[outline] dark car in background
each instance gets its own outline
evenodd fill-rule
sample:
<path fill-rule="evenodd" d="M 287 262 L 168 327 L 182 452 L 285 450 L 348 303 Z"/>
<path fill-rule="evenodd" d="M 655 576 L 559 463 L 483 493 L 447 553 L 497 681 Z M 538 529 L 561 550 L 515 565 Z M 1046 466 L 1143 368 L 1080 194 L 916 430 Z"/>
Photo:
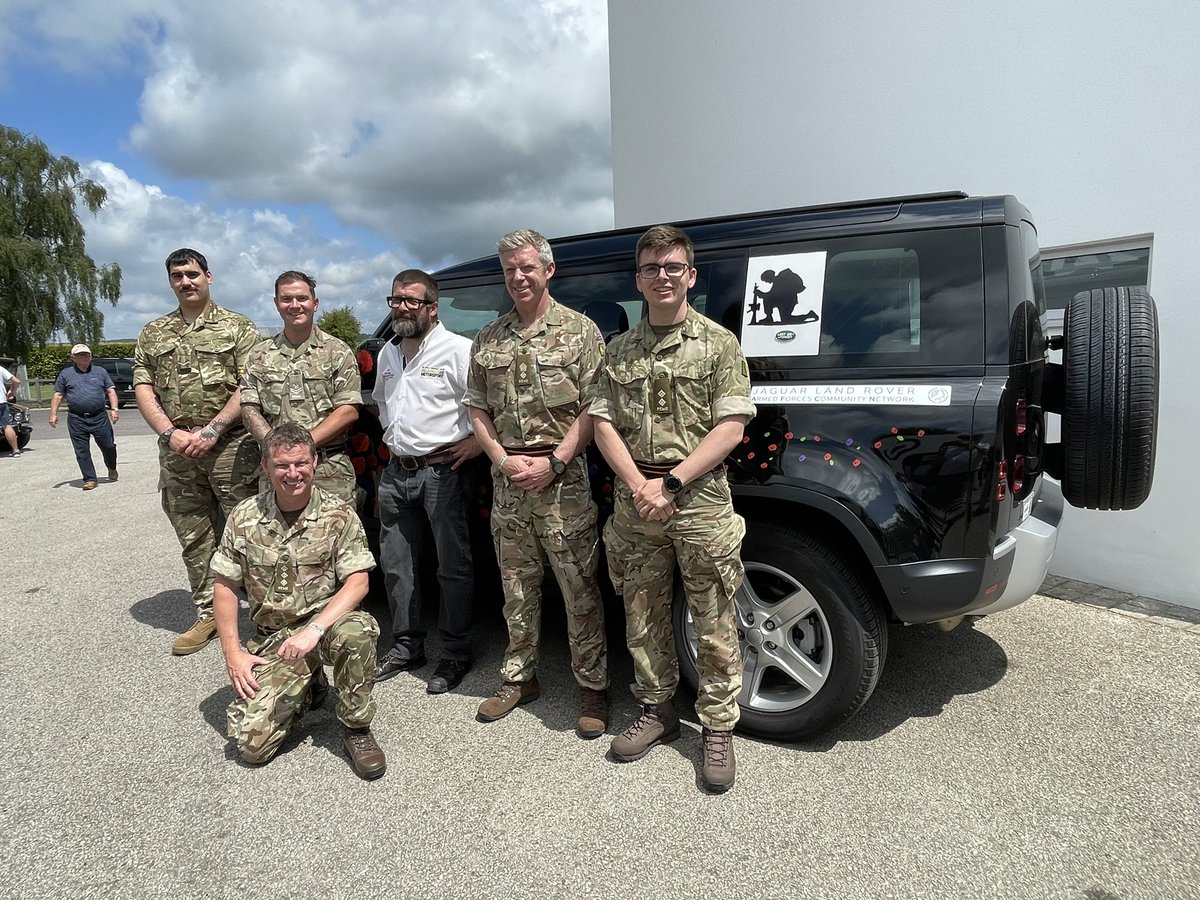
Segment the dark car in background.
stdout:
<path fill-rule="evenodd" d="M 93 365 L 104 368 L 109 374 L 114 384 L 119 408 L 135 404 L 135 399 L 133 381 L 133 371 L 134 359 L 127 358 L 93 357 Z"/>

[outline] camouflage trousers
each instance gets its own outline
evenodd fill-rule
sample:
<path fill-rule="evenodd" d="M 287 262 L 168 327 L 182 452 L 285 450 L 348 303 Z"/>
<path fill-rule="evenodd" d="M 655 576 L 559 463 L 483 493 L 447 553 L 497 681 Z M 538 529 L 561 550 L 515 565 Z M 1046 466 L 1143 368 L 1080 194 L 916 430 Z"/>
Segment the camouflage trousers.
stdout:
<path fill-rule="evenodd" d="M 347 727 L 364 727 L 371 723 L 376 707 L 372 694 L 379 626 L 370 614 L 358 609 L 345 615 L 329 628 L 312 653 L 299 660 L 285 660 L 275 655 L 276 649 L 293 633 L 307 624 L 298 623 L 267 636 L 246 642 L 248 651 L 269 660 L 253 670 L 260 688 L 252 699 L 236 698 L 227 708 L 227 735 L 235 741 L 240 756 L 249 763 L 264 763 L 274 755 L 294 724 L 298 723 L 310 706 L 310 684 L 326 663 L 333 666 L 333 689 L 337 697 L 336 716 Z"/>
<path fill-rule="evenodd" d="M 494 476 L 494 495 L 490 521 L 505 599 L 503 610 L 510 639 L 500 671 L 502 679 L 519 683 L 533 678 L 539 655 L 544 565 L 548 560 L 564 599 L 573 672 L 579 685 L 600 691 L 608 685 L 606 640 L 602 599 L 595 578 L 598 559 L 597 509 L 591 495 L 584 459 L 578 457 L 569 464 L 566 472 L 539 494 L 523 491 L 501 475 Z"/>
<path fill-rule="evenodd" d="M 318 464 L 314 473 L 314 483 L 323 493 L 343 499 L 357 508 L 357 481 L 351 458 L 348 453 L 342 452 L 326 457 L 318 449 Z M 260 467 L 258 471 L 257 494 L 273 489 L 270 479 Z"/>
<path fill-rule="evenodd" d="M 177 535 L 198 615 L 212 616 L 214 575 L 209 571 L 209 563 L 223 529 L 226 516 L 240 502 L 256 493 L 260 459 L 259 446 L 248 433 L 243 432 L 232 437 L 221 439 L 206 457 L 194 459 L 175 453 L 164 447 L 159 450 L 161 505 Z"/>
<path fill-rule="evenodd" d="M 731 730 L 740 718 L 736 699 L 742 686 L 742 667 L 734 595 L 745 577 L 739 549 L 745 532 L 744 520 L 733 511 L 727 480 L 723 474 L 704 478 L 688 486 L 676 499 L 680 509 L 665 522 L 648 522 L 638 517 L 627 485 L 617 482 L 614 511 L 603 531 L 611 580 L 623 599 L 626 615 L 627 643 L 635 667 L 634 695 L 642 704 L 658 704 L 671 700 L 677 689 L 680 674 L 672 625 L 674 574 L 677 561 L 697 640 L 698 691 L 695 709 L 702 725 L 714 730 Z"/>

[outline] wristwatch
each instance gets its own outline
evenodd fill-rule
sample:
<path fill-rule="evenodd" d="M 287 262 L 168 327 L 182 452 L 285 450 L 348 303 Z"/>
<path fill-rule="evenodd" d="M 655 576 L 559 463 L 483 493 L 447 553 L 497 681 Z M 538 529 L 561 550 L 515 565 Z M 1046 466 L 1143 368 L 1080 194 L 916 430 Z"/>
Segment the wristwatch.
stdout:
<path fill-rule="evenodd" d="M 684 483 L 678 476 L 673 473 L 668 473 L 663 478 L 663 485 L 666 490 L 672 494 L 678 494 L 684 489 Z"/>
<path fill-rule="evenodd" d="M 553 453 L 548 457 L 553 473 L 557 476 L 562 475 L 566 469 L 566 463 L 559 459 Z"/>
<path fill-rule="evenodd" d="M 173 433 L 178 429 L 173 424 L 162 432 L 159 437 L 159 442 L 164 446 L 169 445 L 170 439 Z"/>

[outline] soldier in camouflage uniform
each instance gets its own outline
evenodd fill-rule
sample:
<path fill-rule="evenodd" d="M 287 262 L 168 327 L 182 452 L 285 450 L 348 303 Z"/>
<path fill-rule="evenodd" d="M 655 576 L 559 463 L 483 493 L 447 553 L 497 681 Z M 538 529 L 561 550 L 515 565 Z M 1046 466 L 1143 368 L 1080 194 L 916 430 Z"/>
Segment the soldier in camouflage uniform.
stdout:
<path fill-rule="evenodd" d="M 295 422 L 275 428 L 264 441 L 264 468 L 273 488 L 241 503 L 231 514 L 210 565 L 216 577 L 214 610 L 230 680 L 237 697 L 227 709 L 228 731 L 243 761 L 261 765 L 274 755 L 291 728 L 310 707 L 322 704 L 326 689 L 322 666 L 332 664 L 338 717 L 345 727 L 344 745 L 356 773 L 369 780 L 384 775 L 386 760 L 369 728 L 376 709 L 372 695 L 378 625 L 368 613 L 356 609 L 368 590 L 368 573 L 375 565 L 361 524 L 353 507 L 313 486 L 317 452 L 309 431 Z M 257 634 L 244 650 L 239 641 L 237 588 L 245 588 Z"/>
<path fill-rule="evenodd" d="M 274 301 L 285 326 L 280 334 L 257 345 L 251 352 L 241 382 L 241 412 L 244 424 L 261 445 L 270 429 L 285 422 L 296 422 L 309 429 L 318 450 L 317 485 L 323 492 L 351 502 L 355 501 L 355 472 L 347 451 L 346 431 L 357 419 L 361 396 L 360 374 L 351 348 L 341 340 L 317 328 L 314 319 L 319 303 L 314 279 L 299 271 L 286 271 L 276 279 Z M 269 486 L 265 475 L 259 480 L 262 491 Z"/>
<path fill-rule="evenodd" d="M 747 364 L 735 336 L 689 307 L 686 293 L 696 280 L 691 240 L 676 228 L 657 225 L 638 241 L 636 282 L 648 305 L 647 318 L 611 343 L 596 398 L 590 408 L 597 444 L 619 478 L 613 512 L 604 531 L 611 580 L 623 597 L 627 619 L 627 642 L 635 666 L 634 694 L 644 707 L 642 716 L 612 742 L 611 753 L 618 761 L 638 760 L 658 744 L 678 738 L 681 728 L 672 700 L 678 684 L 678 664 L 671 623 L 674 569 L 678 563 L 697 638 L 699 681 L 696 711 L 703 728 L 702 783 L 712 791 L 727 791 L 736 777 L 731 733 L 738 719 L 742 669 L 733 597 L 744 577 L 739 548 L 745 531 L 744 520 L 734 512 L 722 460 L 742 439 L 744 427 L 754 415 Z"/>
<path fill-rule="evenodd" d="M 208 565 L 226 516 L 239 502 L 255 493 L 260 456 L 258 446 L 241 425 L 239 381 L 250 350 L 260 339 L 251 319 L 214 305 L 209 294 L 212 277 L 203 255 L 187 247 L 173 252 L 165 261 L 170 283 L 180 306 L 169 315 L 153 320 L 142 329 L 135 348 L 134 385 L 139 412 L 159 437 L 161 504 L 179 539 L 198 620 L 172 644 L 172 652 L 180 656 L 202 649 L 216 634 L 212 611 L 213 584 Z"/>
<path fill-rule="evenodd" d="M 509 643 L 501 669 L 502 684 L 496 695 L 480 704 L 478 718 L 492 722 L 540 694 L 535 672 L 538 657 L 544 559 L 549 561 L 565 601 L 573 671 L 580 690 L 578 735 L 593 739 L 604 732 L 608 719 L 606 642 L 602 602 L 595 579 L 598 555 L 597 510 L 591 495 L 584 451 L 592 436 L 587 411 L 605 348 L 593 321 L 553 300 L 547 287 L 556 267 L 547 240 L 535 231 L 518 231 L 505 236 L 498 245 L 507 288 L 515 308 L 481 330 L 474 341 L 466 396 L 475 435 L 492 462 L 494 489 L 491 524 L 504 590 Z"/>

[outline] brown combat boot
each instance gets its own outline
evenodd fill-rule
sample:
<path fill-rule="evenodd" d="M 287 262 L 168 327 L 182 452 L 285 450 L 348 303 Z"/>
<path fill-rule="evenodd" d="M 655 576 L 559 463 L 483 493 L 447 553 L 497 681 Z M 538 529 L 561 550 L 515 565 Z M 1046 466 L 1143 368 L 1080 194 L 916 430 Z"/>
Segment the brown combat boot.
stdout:
<path fill-rule="evenodd" d="M 723 793 L 734 785 L 736 770 L 735 756 L 732 743 L 732 731 L 714 731 L 704 727 L 702 731 L 703 745 L 703 755 L 700 775 L 703 787 L 715 793 Z"/>
<path fill-rule="evenodd" d="M 673 741 L 680 736 L 680 723 L 672 701 L 668 701 L 655 705 L 644 705 L 642 716 L 611 742 L 610 749 L 613 757 L 618 761 L 625 762 L 637 760 L 643 757 L 655 746 Z"/>
<path fill-rule="evenodd" d="M 199 617 L 195 623 L 175 640 L 172 646 L 172 653 L 178 656 L 187 655 L 203 649 L 217 635 L 215 620 L 211 615 Z"/>
<path fill-rule="evenodd" d="M 384 753 L 378 744 L 369 727 L 353 728 L 346 726 L 343 743 L 353 768 L 358 775 L 364 779 L 371 780 L 381 777 L 386 772 L 386 761 Z"/>
<path fill-rule="evenodd" d="M 507 715 L 517 706 L 537 699 L 540 694 L 540 689 L 536 676 L 526 682 L 504 682 L 493 696 L 484 700 L 478 707 L 477 720 L 488 722 L 497 720 Z"/>
<path fill-rule="evenodd" d="M 579 713 L 576 730 L 579 737 L 586 739 L 595 739 L 604 733 L 607 727 L 609 718 L 609 706 L 606 690 L 596 690 L 580 686 Z"/>

